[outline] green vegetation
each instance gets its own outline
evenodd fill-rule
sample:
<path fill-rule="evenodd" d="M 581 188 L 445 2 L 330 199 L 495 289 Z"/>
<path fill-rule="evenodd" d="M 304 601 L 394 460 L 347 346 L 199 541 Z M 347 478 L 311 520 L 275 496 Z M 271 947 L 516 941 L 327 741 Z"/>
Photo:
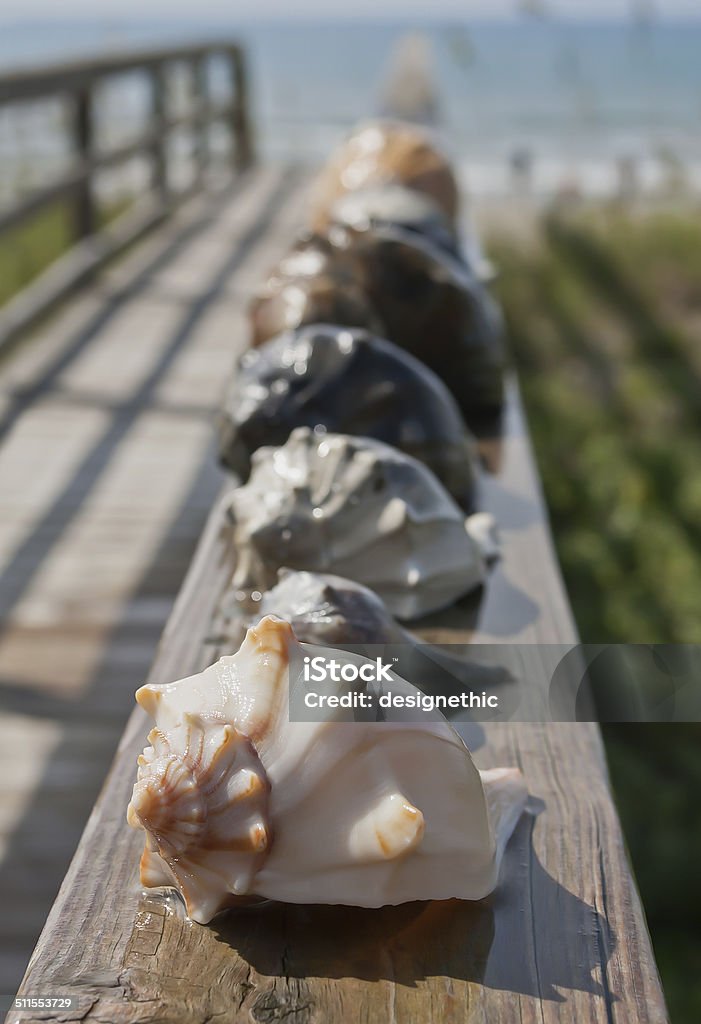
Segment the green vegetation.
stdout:
<path fill-rule="evenodd" d="M 0 237 L 0 307 L 27 285 L 70 247 L 73 239 L 70 206 L 63 201 L 57 201 L 7 232 Z M 119 200 L 100 210 L 99 218 L 101 225 L 107 224 L 127 208 L 128 202 Z"/>
<path fill-rule="evenodd" d="M 64 203 L 56 203 L 46 208 L 24 223 L 13 228 L 0 238 L 0 306 L 29 283 L 44 269 L 67 249 L 71 240 L 69 210 Z"/>
<path fill-rule="evenodd" d="M 503 238 L 494 239 L 491 251 L 502 272 L 499 286 L 565 578 L 583 639 L 590 642 L 701 642 L 701 345 L 701 222 L 696 211 L 626 216 L 618 210 L 557 213 L 544 219 L 537 244 L 525 246 Z M 620 725 L 603 728 L 611 773 L 674 1024 L 692 1024 L 701 1019 L 701 809 L 697 796 L 701 779 L 701 725 Z"/>

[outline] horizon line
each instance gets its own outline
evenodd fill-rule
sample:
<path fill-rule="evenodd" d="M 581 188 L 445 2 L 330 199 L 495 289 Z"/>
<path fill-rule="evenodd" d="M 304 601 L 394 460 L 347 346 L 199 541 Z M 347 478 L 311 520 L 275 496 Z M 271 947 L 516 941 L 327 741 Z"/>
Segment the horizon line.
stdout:
<path fill-rule="evenodd" d="M 87 11 L 68 12 L 59 16 L 50 11 L 22 14 L 18 11 L 9 15 L 0 11 L 0 22 L 5 28 L 29 26 L 37 23 L 57 25 L 79 22 L 114 27 L 128 23 L 135 25 L 161 25 L 165 19 L 175 28 L 182 26 L 209 25 L 218 27 L 270 23 L 289 24 L 311 22 L 320 25 L 361 22 L 411 25 L 466 24 L 498 25 L 509 24 L 552 25 L 565 22 L 586 25 L 614 24 L 653 29 L 660 24 L 701 23 L 701 9 L 658 12 L 648 19 L 636 19 L 630 12 L 601 10 L 593 14 L 558 11 L 540 17 L 517 11 L 460 13 L 449 10 L 407 13 L 360 11 L 355 13 L 344 11 L 337 15 L 327 11 L 316 13 L 310 10 L 302 10 L 294 15 L 281 11 L 243 13 L 229 17 L 213 13 L 194 17 L 186 14 L 176 15 L 166 10 L 145 14 L 136 9 L 132 11 L 105 11 L 97 15 Z"/>

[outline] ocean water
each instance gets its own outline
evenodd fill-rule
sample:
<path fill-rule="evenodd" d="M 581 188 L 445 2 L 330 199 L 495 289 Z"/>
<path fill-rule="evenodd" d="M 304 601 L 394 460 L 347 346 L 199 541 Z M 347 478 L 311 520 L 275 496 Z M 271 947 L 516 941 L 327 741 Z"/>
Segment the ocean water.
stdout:
<path fill-rule="evenodd" d="M 429 45 L 445 133 L 474 191 L 498 191 L 509 186 L 509 161 L 517 150 L 530 153 L 541 189 L 552 190 L 574 182 L 590 190 L 606 191 L 615 184 L 618 161 L 634 159 L 642 184 L 651 188 L 682 166 L 692 187 L 701 186 L 701 22 L 583 23 L 525 18 L 511 22 L 415 24 L 353 21 L 228 24 L 82 21 L 5 25 L 0 32 L 0 64 L 5 70 L 17 65 L 139 46 L 237 36 L 246 44 L 251 71 L 254 114 L 259 147 L 265 157 L 318 161 L 351 124 L 375 110 L 392 53 L 407 31 L 421 32 Z M 20 146 L 26 166 L 38 151 L 46 163 L 64 158 L 57 132 L 41 129 L 42 112 L 24 116 L 19 128 L 14 110 L 0 116 L 0 164 L 6 168 Z M 143 115 L 146 100 L 143 84 L 135 79 L 106 90 L 106 115 L 113 137 L 129 135 L 129 124 Z"/>

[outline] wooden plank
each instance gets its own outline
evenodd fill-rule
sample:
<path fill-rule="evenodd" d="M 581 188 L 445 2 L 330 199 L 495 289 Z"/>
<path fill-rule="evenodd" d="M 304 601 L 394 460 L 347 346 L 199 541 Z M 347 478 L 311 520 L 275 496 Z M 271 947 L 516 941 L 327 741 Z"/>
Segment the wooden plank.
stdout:
<path fill-rule="evenodd" d="M 168 202 L 146 195 L 101 231 L 75 244 L 0 309 L 0 354 L 10 348 L 28 330 L 82 285 L 94 279 L 95 274 L 164 221 L 178 206 L 197 196 L 201 190 L 197 182 L 184 189 L 170 192 Z M 236 182 L 229 180 L 212 190 L 209 199 L 219 196 L 221 200 Z M 77 178 L 72 185 L 77 188 L 79 182 Z"/>
<path fill-rule="evenodd" d="M 206 928 L 186 922 L 175 903 L 141 893 L 137 876 L 141 839 L 123 820 L 148 723 L 138 709 L 130 720 L 114 763 L 28 969 L 20 993 L 74 995 L 78 1005 L 71 1011 L 11 1015 L 8 1020 L 186 1021 L 269 1022 L 283 1019 L 298 1024 L 333 1021 L 470 1022 L 564 1021 L 651 1024 L 667 1020 L 664 1002 L 639 899 L 628 868 L 620 827 L 610 794 L 598 728 L 591 724 L 485 723 L 476 757 L 480 765 L 520 765 L 533 797 L 508 850 L 500 887 L 490 899 L 474 904 L 452 901 L 371 910 L 270 904 L 225 915 Z M 502 519 L 503 556 L 480 602 L 458 607 L 426 624 L 423 635 L 437 641 L 527 642 L 522 685 L 536 684 L 549 649 L 536 645 L 576 642 L 574 625 L 553 553 L 545 511 L 516 391 L 512 387 L 502 442 L 485 445 L 496 473 L 485 484 L 481 503 Z M 219 599 L 230 577 L 233 555 L 220 508 L 215 508 L 164 636 L 150 679 L 161 683 L 200 669 L 219 653 L 220 639 L 212 629 Z"/>
<path fill-rule="evenodd" d="M 63 298 L 93 276 L 96 271 L 146 233 L 205 184 L 208 126 L 222 119 L 230 125 L 232 137 L 230 166 L 235 177 L 251 163 L 253 153 L 248 116 L 245 65 L 242 50 L 237 44 L 216 41 L 208 45 L 185 49 L 153 50 L 0 75 L 0 104 L 70 94 L 70 142 L 76 159 L 59 180 L 19 198 L 8 211 L 0 213 L 0 233 L 17 226 L 47 206 L 64 199 L 73 207 L 74 246 L 0 311 L 0 353 Z M 134 70 L 150 73 L 158 94 L 156 124 L 128 144 L 106 152 L 94 151 L 94 82 L 106 76 Z M 157 195 L 135 205 L 122 218 L 104 230 L 98 230 L 93 174 L 100 168 L 116 165 L 140 153 L 156 157 Z M 198 139 L 195 179 L 189 186 L 176 192 L 166 188 L 164 135 L 177 126 L 193 126 Z M 196 93 L 190 111 L 173 117 L 166 114 L 162 70 L 172 62 L 187 62 L 195 68 Z M 205 63 L 212 57 L 225 57 L 230 67 L 232 98 L 224 103 L 209 101 Z"/>
<path fill-rule="evenodd" d="M 9 346 L 25 331 L 51 310 L 72 291 L 90 279 L 95 272 L 161 222 L 168 213 L 168 208 L 158 201 L 147 199 L 125 213 L 112 225 L 101 232 L 78 243 L 55 261 L 35 280 L 9 301 L 0 311 L 0 351 Z"/>

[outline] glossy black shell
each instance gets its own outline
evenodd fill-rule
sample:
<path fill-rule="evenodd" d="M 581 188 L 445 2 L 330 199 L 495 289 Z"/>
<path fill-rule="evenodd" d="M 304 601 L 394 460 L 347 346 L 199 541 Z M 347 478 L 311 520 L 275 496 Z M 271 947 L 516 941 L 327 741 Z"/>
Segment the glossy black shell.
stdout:
<path fill-rule="evenodd" d="M 282 445 L 295 427 L 324 428 L 330 432 L 375 438 L 400 449 L 427 464 L 464 508 L 471 508 L 475 481 L 474 443 L 448 390 L 430 369 L 399 348 L 362 330 L 325 325 L 317 325 L 284 334 L 244 354 L 233 378 L 221 417 L 220 456 L 223 463 L 243 478 L 247 478 L 251 454 L 262 445 Z"/>

